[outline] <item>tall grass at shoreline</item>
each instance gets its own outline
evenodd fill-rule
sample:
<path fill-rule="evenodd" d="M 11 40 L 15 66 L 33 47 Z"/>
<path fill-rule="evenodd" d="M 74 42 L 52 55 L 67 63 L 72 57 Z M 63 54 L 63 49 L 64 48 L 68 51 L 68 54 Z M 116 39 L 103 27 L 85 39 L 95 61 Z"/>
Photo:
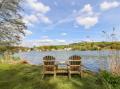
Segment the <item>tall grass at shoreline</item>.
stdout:
<path fill-rule="evenodd" d="M 6 53 L 8 52 L 4 53 L 5 54 L 1 55 L 0 59 L 0 63 L 7 64 L 15 64 L 16 62 L 21 60 L 20 57 L 15 56 L 17 57 L 14 56 L 10 53 Z"/>
<path fill-rule="evenodd" d="M 67 76 L 57 76 L 54 80 L 53 76 L 47 76 L 43 79 L 41 79 L 42 77 L 42 68 L 43 67 L 39 66 L 24 64 L 18 64 L 14 65 L 10 64 L 0 64 L 0 89 L 120 89 L 120 77 L 118 76 L 114 76 L 111 74 L 103 71 L 96 75 L 88 74 L 83 74 L 85 75 L 81 78 L 78 76 L 72 76 L 71 80 L 70 78 L 69 80 Z"/>
<path fill-rule="evenodd" d="M 109 56 L 109 58 L 111 62 L 110 63 L 110 67 L 112 74 L 116 75 L 120 75 L 120 55 L 119 57 L 120 53 L 120 52 L 116 50 L 114 51 L 111 50 L 110 53 L 113 54 L 110 58 Z"/>
<path fill-rule="evenodd" d="M 105 89 L 120 89 L 120 76 L 112 74 L 112 73 L 106 71 L 103 71 L 99 72 L 99 73 L 97 77 L 97 81 L 99 81 L 99 84 L 100 82 L 104 85 Z"/>

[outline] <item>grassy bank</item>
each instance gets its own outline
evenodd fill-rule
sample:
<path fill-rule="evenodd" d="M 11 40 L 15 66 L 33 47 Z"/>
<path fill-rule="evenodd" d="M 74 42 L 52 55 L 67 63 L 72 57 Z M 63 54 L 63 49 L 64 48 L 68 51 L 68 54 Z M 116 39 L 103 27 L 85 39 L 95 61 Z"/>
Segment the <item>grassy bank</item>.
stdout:
<path fill-rule="evenodd" d="M 59 76 L 55 79 L 51 76 L 47 76 L 45 79 L 41 80 L 42 74 L 42 68 L 39 66 L 34 66 L 26 64 L 18 64 L 14 65 L 6 64 L 0 64 L 0 89 L 120 89 L 120 83 L 119 78 L 117 81 L 113 81 L 114 79 L 113 80 L 112 78 L 112 83 L 109 79 L 113 77 L 106 78 L 106 75 L 105 73 L 101 75 L 104 75 L 102 76 L 97 75 L 99 76 L 86 75 L 82 78 L 81 78 L 78 76 L 73 76 L 72 79 L 69 79 L 65 76 Z M 113 83 L 114 83 L 114 85 L 110 84 Z M 104 76 L 105 78 L 103 78 Z"/>

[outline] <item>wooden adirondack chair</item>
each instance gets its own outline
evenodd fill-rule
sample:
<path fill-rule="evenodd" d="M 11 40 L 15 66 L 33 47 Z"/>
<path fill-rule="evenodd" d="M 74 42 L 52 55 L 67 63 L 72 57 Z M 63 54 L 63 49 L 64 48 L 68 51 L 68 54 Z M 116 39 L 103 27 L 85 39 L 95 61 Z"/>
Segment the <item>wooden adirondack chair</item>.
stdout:
<path fill-rule="evenodd" d="M 74 74 L 79 74 L 81 77 L 82 72 L 81 67 L 81 57 L 76 55 L 69 57 L 69 61 L 68 59 L 69 65 L 68 71 L 69 73 L 69 78 L 71 78 L 71 75 Z"/>
<path fill-rule="evenodd" d="M 55 78 L 56 74 L 56 70 L 55 59 L 53 56 L 46 56 L 44 57 L 43 58 L 43 64 L 44 62 L 43 69 L 43 79 L 44 77 L 44 76 L 48 74 L 49 76 L 49 74 L 53 74 Z"/>

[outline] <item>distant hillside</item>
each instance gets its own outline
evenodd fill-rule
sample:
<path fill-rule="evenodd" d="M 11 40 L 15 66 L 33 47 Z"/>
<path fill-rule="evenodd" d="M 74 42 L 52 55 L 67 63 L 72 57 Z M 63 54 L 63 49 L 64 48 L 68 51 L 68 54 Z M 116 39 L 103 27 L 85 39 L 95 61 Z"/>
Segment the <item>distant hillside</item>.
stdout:
<path fill-rule="evenodd" d="M 74 50 L 97 50 L 110 49 L 115 49 L 120 50 L 120 42 L 81 42 L 79 43 L 74 43 L 69 45 L 69 47 L 70 47 Z"/>
<path fill-rule="evenodd" d="M 71 50 L 102 50 L 115 49 L 120 50 L 120 42 L 81 42 L 77 43 L 73 43 L 68 45 L 64 45 L 50 46 L 44 46 L 36 47 L 37 50 L 44 50 L 42 51 L 51 50 L 64 50 L 62 49 Z"/>
<path fill-rule="evenodd" d="M 73 43 L 68 45 L 63 45 L 49 46 L 42 46 L 30 48 L 24 47 L 14 46 L 10 47 L 12 46 L 0 46 L 0 53 L 7 51 L 13 52 L 26 51 L 30 51 L 35 50 L 40 51 L 44 51 L 59 50 L 79 50 L 83 51 L 90 50 L 108 50 L 113 49 L 120 50 L 120 42 L 81 42 L 77 43 Z"/>

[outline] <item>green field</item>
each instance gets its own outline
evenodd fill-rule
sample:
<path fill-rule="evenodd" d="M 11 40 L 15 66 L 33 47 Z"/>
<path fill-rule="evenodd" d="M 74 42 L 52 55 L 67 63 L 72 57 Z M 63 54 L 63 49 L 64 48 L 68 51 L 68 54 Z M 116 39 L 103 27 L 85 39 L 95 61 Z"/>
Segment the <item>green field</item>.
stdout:
<path fill-rule="evenodd" d="M 120 89 L 120 77 L 111 77 L 109 76 L 106 74 L 104 74 L 105 79 L 102 79 L 102 77 L 98 75 L 97 76 L 93 76 L 89 74 L 83 75 L 85 76 L 81 78 L 78 76 L 74 76 L 70 79 L 69 80 L 67 76 L 57 76 L 55 79 L 51 76 L 46 76 L 45 79 L 41 79 L 42 75 L 42 70 L 41 66 L 36 66 L 25 64 L 18 64 L 14 65 L 6 64 L 0 64 L 0 89 Z M 108 76 L 106 78 L 106 75 Z"/>

